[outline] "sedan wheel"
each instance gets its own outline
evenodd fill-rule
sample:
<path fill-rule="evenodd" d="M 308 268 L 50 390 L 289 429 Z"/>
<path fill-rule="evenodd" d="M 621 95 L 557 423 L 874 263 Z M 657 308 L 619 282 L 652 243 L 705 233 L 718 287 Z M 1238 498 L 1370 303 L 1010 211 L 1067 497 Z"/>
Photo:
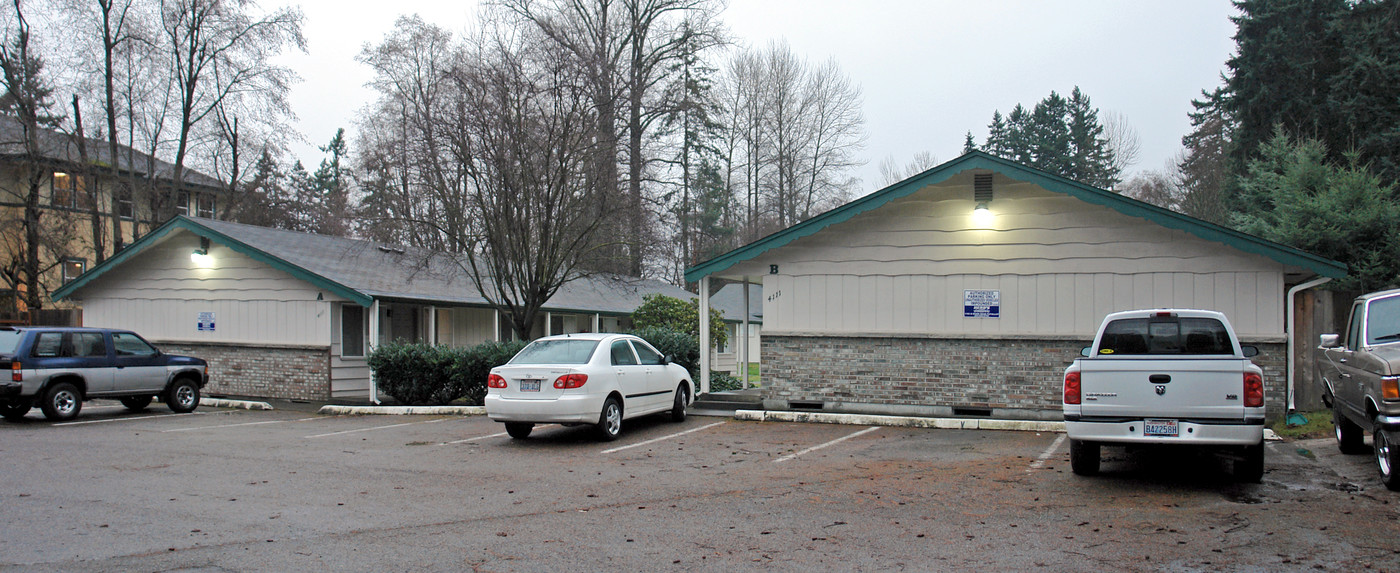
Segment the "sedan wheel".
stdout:
<path fill-rule="evenodd" d="M 194 382 L 188 379 L 179 379 L 168 389 L 165 399 L 167 405 L 174 413 L 187 413 L 196 409 L 200 400 L 199 388 Z"/>
<path fill-rule="evenodd" d="M 82 398 L 76 386 L 67 382 L 63 382 L 53 385 L 45 394 L 40 407 L 47 418 L 54 421 L 62 421 L 74 419 L 81 410 Z"/>
<path fill-rule="evenodd" d="M 620 434 L 622 418 L 622 408 L 616 398 L 608 398 L 603 407 L 601 412 L 599 421 L 596 427 L 596 432 L 600 440 L 605 441 L 612 441 L 617 439 Z"/>
<path fill-rule="evenodd" d="M 1389 490 L 1400 491 L 1400 477 L 1396 474 L 1397 465 L 1400 461 L 1400 449 L 1393 443 L 1394 433 L 1384 429 L 1378 424 L 1373 435 L 1374 449 L 1378 469 L 1383 482 Z"/>
<path fill-rule="evenodd" d="M 681 422 L 685 421 L 687 414 L 688 393 L 686 384 L 682 383 L 675 391 L 675 399 L 670 413 L 672 422 Z"/>
<path fill-rule="evenodd" d="M 532 423 L 509 422 L 505 422 L 505 428 L 510 437 L 514 439 L 525 439 L 531 434 L 534 424 Z"/>

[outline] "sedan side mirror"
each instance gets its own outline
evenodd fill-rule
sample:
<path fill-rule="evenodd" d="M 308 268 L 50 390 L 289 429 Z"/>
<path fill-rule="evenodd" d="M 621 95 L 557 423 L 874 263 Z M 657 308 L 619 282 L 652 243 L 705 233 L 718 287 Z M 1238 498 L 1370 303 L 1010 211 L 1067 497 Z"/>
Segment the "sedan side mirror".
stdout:
<path fill-rule="evenodd" d="M 1340 346 L 1340 338 L 1338 334 L 1322 334 L 1320 337 L 1320 347 L 1325 348 L 1335 348 Z"/>
<path fill-rule="evenodd" d="M 1244 357 L 1253 357 L 1258 355 L 1259 351 L 1257 347 L 1253 346 L 1241 346 L 1242 353 Z"/>
<path fill-rule="evenodd" d="M 673 357 L 668 354 L 663 354 L 661 358 L 661 364 L 669 364 L 673 363 Z"/>

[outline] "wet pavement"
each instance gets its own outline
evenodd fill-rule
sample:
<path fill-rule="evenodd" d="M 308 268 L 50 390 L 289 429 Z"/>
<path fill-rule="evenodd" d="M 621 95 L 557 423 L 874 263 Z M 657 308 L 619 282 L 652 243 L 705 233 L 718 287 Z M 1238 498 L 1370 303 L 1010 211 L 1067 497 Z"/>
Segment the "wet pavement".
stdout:
<path fill-rule="evenodd" d="M 1216 458 L 1186 452 L 1106 450 L 1102 476 L 1073 476 L 1063 434 L 745 422 L 697 415 L 678 425 L 657 417 L 628 422 L 618 442 L 598 443 L 585 428 L 541 427 L 524 441 L 507 438 L 501 425 L 477 416 L 322 416 L 310 411 L 205 409 L 179 417 L 157 406 L 139 414 L 93 402 L 75 423 L 53 424 L 34 414 L 21 423 L 0 423 L 0 454 L 7 464 L 0 485 L 0 569 L 24 571 L 364 571 L 749 570 L 853 570 L 1400 571 L 1400 495 L 1381 487 L 1368 456 L 1342 456 L 1330 440 L 1269 443 L 1263 484 L 1237 484 Z"/>

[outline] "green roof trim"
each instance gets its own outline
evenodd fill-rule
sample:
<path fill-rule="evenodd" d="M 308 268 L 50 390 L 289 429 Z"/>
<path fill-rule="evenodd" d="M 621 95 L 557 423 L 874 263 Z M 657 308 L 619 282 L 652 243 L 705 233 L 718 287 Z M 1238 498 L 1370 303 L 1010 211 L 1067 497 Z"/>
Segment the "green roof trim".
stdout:
<path fill-rule="evenodd" d="M 317 274 L 200 224 L 197 220 L 182 215 L 171 219 L 161 226 L 113 256 L 52 293 L 52 299 L 59 300 L 68 297 L 95 279 L 149 248 L 161 239 L 177 229 L 183 229 L 226 246 L 235 251 L 293 276 L 365 307 L 372 306 L 373 297 Z"/>
<path fill-rule="evenodd" d="M 1345 264 L 1263 239 L 1121 195 L 1057 176 L 979 151 L 974 151 L 914 176 L 690 268 L 685 273 L 686 282 L 695 282 L 703 277 L 723 272 L 735 265 L 755 258 L 767 252 L 882 206 L 893 200 L 908 196 L 928 185 L 940 183 L 964 171 L 975 169 L 989 170 L 1097 205 L 1107 207 L 1126 215 L 1141 218 L 1165 227 L 1183 231 L 1205 240 L 1221 243 L 1244 252 L 1264 256 L 1282 264 L 1300 267 L 1329 278 L 1343 278 L 1348 272 Z"/>

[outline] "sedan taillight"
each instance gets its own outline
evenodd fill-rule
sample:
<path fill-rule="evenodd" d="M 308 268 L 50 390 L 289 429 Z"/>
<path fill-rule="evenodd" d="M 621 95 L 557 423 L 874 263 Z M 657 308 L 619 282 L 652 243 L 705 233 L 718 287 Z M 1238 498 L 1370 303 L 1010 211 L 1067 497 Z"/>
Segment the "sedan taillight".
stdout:
<path fill-rule="evenodd" d="M 507 388 L 506 380 L 502 377 L 496 374 L 490 374 L 488 377 L 487 384 L 488 388 Z"/>
<path fill-rule="evenodd" d="M 1261 374 L 1250 372 L 1245 372 L 1243 376 L 1244 407 L 1260 407 L 1264 405 L 1264 387 Z"/>
<path fill-rule="evenodd" d="M 1079 371 L 1070 371 L 1065 373 L 1064 384 L 1064 403 L 1075 405 L 1081 404 L 1081 375 Z"/>
<path fill-rule="evenodd" d="M 559 389 L 568 389 L 581 387 L 585 384 L 588 378 L 587 374 L 575 373 L 561 376 L 556 379 L 553 384 L 554 388 Z"/>

